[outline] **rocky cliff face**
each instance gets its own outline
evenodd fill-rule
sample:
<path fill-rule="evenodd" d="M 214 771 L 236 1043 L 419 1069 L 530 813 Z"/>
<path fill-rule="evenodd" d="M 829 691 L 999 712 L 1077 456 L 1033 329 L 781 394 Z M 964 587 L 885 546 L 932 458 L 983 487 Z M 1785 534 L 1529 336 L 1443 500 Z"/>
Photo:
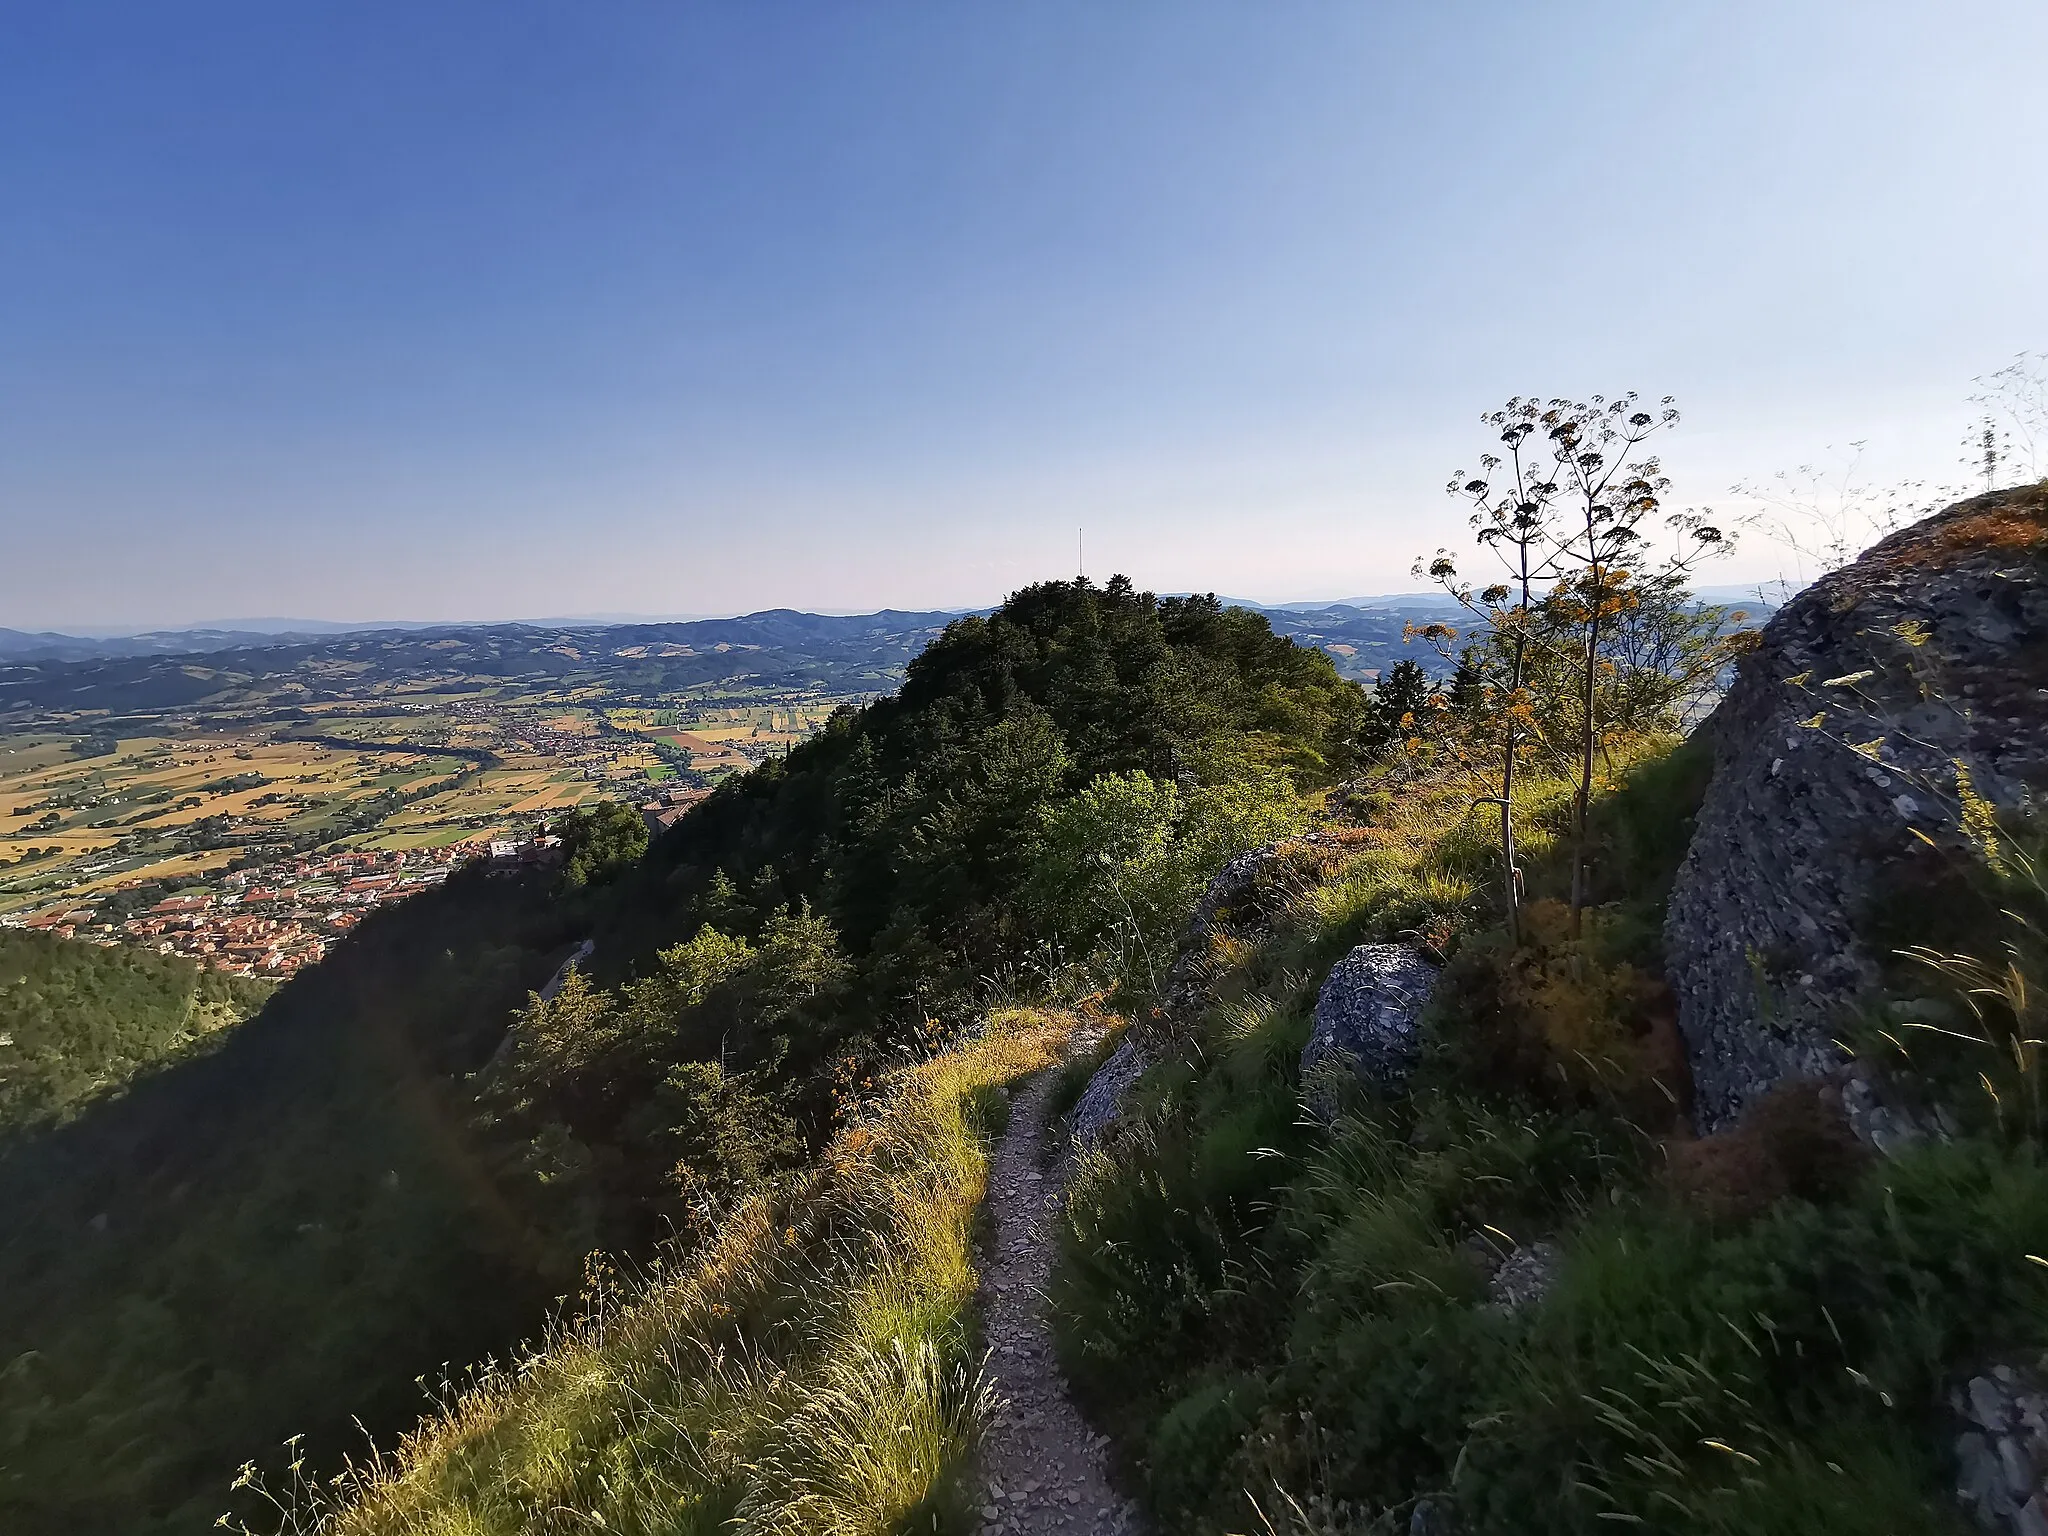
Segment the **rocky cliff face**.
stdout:
<path fill-rule="evenodd" d="M 1773 619 L 1710 723 L 1714 774 L 1670 904 L 1665 950 L 1694 1078 L 1696 1113 L 1703 1132 L 1725 1127 L 1780 1080 L 1837 1073 L 1848 1064 L 1835 1039 L 1879 979 L 1889 933 L 1939 886 L 1935 874 L 1975 855 L 1989 809 L 2021 811 L 2048 782 L 2048 484 L 1970 499 L 1895 535 L 1798 596 Z"/>

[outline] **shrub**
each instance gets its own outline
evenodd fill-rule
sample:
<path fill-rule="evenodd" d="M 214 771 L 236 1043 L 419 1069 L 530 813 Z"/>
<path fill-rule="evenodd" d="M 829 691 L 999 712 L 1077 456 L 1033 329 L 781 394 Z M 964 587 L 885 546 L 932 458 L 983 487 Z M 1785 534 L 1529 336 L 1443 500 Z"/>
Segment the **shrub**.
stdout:
<path fill-rule="evenodd" d="M 1787 1197 L 1826 1201 L 1848 1191 L 1868 1157 L 1849 1125 L 1835 1093 L 1816 1081 L 1783 1084 L 1750 1110 L 1736 1127 L 1702 1140 L 1675 1143 L 1670 1150 L 1672 1185 L 1710 1217 L 1737 1220 L 1756 1216 Z"/>
<path fill-rule="evenodd" d="M 1606 957 L 1599 913 L 1588 914 L 1586 939 L 1570 938 L 1564 904 L 1547 899 L 1529 904 L 1523 915 L 1524 944 L 1515 947 L 1498 931 L 1466 945 L 1443 978 L 1432 1007 L 1439 1047 L 1447 1056 L 1449 1074 L 1477 1091 L 1501 1097 L 1529 1096 L 1559 1107 L 1608 1106 L 1646 1131 L 1670 1124 L 1683 1104 L 1683 1060 L 1669 998 L 1660 982 L 1628 963 Z"/>

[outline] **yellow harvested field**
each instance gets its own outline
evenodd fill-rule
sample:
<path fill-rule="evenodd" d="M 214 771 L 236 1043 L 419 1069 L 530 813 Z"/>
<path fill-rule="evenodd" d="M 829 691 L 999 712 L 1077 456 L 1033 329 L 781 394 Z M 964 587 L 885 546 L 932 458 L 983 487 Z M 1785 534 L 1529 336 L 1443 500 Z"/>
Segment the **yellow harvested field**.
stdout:
<path fill-rule="evenodd" d="M 31 848 L 61 847 L 65 857 L 76 857 L 112 846 L 117 839 L 117 829 L 98 830 L 62 830 L 0 838 L 0 858 L 18 860 Z"/>
<path fill-rule="evenodd" d="M 573 807 L 588 797 L 585 788 L 571 785 L 551 785 L 511 804 L 507 809 L 511 814 L 529 814 Z"/>
<path fill-rule="evenodd" d="M 206 881 L 231 862 L 261 866 L 290 850 L 323 847 L 443 848 L 497 836 L 522 838 L 575 806 L 608 799 L 638 805 L 670 788 L 743 770 L 764 748 L 790 746 L 842 701 L 803 695 L 752 697 L 742 688 L 654 703 L 642 694 L 626 707 L 608 683 L 583 681 L 549 689 L 430 667 L 398 680 L 359 684 L 369 663 L 330 655 L 281 683 L 261 708 L 238 702 L 169 710 L 123 729 L 106 752 L 108 714 L 55 711 L 0 739 L 0 913 L 37 908 L 68 895 L 151 881 Z M 320 731 L 339 746 L 292 738 L 295 731 Z M 489 753 L 480 772 L 458 754 Z M 686 647 L 650 646 L 649 654 L 682 654 Z M 330 688 L 342 697 L 311 698 Z"/>
<path fill-rule="evenodd" d="M 77 888 L 83 892 L 95 892 L 141 881 L 193 879 L 224 868 L 234 858 L 234 849 L 217 849 L 173 856 L 138 869 L 110 875 L 89 882 Z"/>

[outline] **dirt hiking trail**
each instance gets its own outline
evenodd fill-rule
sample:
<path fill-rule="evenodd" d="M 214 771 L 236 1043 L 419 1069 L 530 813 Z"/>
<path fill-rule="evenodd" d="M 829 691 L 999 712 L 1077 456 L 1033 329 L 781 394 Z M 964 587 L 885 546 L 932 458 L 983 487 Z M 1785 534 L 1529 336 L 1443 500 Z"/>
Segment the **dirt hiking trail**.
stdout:
<path fill-rule="evenodd" d="M 1092 1431 L 1075 1408 L 1055 1357 L 1046 1311 L 1045 1290 L 1050 1272 L 1060 1193 L 1057 1174 L 1043 1168 L 1046 1108 L 1057 1074 L 1045 1072 L 1013 1094 L 1007 1127 L 990 1168 L 989 1195 L 992 1235 L 982 1271 L 981 1302 L 990 1354 L 988 1369 L 999 1406 L 983 1446 L 980 1536 L 1139 1536 L 1141 1528 L 1135 1509 L 1115 1492 L 1107 1475 L 1106 1440 Z"/>

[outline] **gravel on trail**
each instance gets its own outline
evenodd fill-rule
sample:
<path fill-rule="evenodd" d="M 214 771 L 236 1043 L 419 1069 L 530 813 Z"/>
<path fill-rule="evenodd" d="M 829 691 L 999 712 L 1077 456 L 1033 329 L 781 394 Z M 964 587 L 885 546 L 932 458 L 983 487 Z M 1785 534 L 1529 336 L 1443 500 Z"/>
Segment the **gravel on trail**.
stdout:
<path fill-rule="evenodd" d="M 980 1536 L 1140 1536 L 1136 1509 L 1114 1491 L 1107 1474 L 1106 1439 L 1092 1431 L 1073 1404 L 1054 1354 L 1045 1301 L 1060 1198 L 1057 1174 L 1043 1167 L 1046 1109 L 1055 1074 L 1046 1073 L 1013 1095 L 1007 1128 L 991 1164 L 988 1190 L 993 1232 L 984 1259 L 980 1298 L 989 1351 L 988 1372 L 998 1406 L 981 1451 Z"/>

